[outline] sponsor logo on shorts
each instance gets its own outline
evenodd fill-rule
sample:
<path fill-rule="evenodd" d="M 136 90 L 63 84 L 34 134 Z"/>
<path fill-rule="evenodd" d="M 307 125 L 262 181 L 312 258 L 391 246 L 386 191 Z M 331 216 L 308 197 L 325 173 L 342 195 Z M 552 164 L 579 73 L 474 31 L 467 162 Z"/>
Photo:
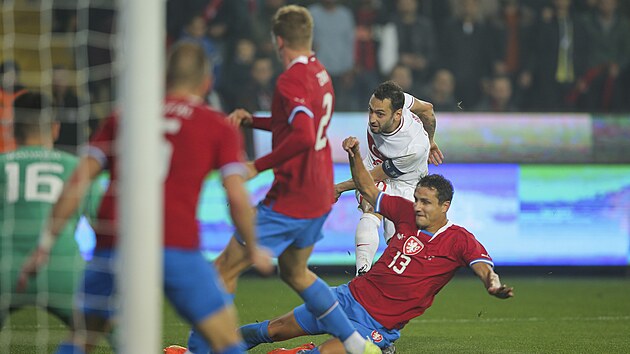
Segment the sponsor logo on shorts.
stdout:
<path fill-rule="evenodd" d="M 411 237 L 408 237 L 404 244 L 403 248 L 403 252 L 405 255 L 409 255 L 409 256 L 417 254 L 424 248 L 424 244 L 418 239 L 414 236 L 409 236 Z"/>
<path fill-rule="evenodd" d="M 374 330 L 371 333 L 371 337 L 374 343 L 380 343 L 383 339 L 383 337 L 378 331 Z"/>

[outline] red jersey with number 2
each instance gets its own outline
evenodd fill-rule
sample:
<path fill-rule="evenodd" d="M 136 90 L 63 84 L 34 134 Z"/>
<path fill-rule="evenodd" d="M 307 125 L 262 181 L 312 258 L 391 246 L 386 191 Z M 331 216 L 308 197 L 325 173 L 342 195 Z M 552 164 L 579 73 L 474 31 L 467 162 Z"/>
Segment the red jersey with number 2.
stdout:
<path fill-rule="evenodd" d="M 274 211 L 295 218 L 317 218 L 329 212 L 334 202 L 334 194 L 333 169 L 330 145 L 326 133 L 333 113 L 334 101 L 334 93 L 331 80 L 323 65 L 313 56 L 302 56 L 295 59 L 285 71 L 278 77 L 272 104 L 271 130 L 272 134 L 272 148 L 276 147 L 291 134 L 291 123 L 297 112 L 303 112 L 312 118 L 316 139 L 314 146 L 302 153 L 273 168 L 275 176 L 272 186 L 265 199 L 265 204 L 271 205 Z"/>
<path fill-rule="evenodd" d="M 412 201 L 403 198 L 380 193 L 374 210 L 395 223 L 396 232 L 381 257 L 365 275 L 353 279 L 349 286 L 354 298 L 380 323 L 388 329 L 401 329 L 411 319 L 421 315 L 432 303 L 435 296 L 451 279 L 458 268 L 468 266 L 478 262 L 484 262 L 493 266 L 492 260 L 483 246 L 464 228 L 449 222 L 434 234 L 419 230 L 415 223 L 415 213 Z"/>

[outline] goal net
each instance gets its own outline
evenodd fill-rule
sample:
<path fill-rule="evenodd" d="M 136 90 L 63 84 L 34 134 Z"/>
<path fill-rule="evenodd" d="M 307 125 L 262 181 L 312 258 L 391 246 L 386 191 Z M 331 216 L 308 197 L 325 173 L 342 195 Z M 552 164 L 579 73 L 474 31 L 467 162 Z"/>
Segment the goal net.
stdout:
<path fill-rule="evenodd" d="M 15 140 L 13 103 L 24 93 L 40 92 L 48 99 L 53 113 L 60 125 L 59 134 L 54 146 L 59 155 L 69 154 L 78 156 L 101 121 L 116 109 L 121 111 L 121 125 L 129 133 L 118 149 L 130 149 L 132 139 L 139 139 L 139 124 L 125 122 L 127 109 L 143 109 L 147 104 L 140 100 L 131 105 L 128 100 L 137 99 L 138 81 L 130 72 L 142 65 L 137 59 L 125 57 L 124 53 L 138 56 L 138 50 L 147 51 L 145 43 L 162 42 L 157 24 L 163 27 L 163 9 L 156 9 L 164 2 L 93 0 L 0 0 L 0 128 L 0 322 L 0 353 L 50 353 L 68 336 L 67 322 L 71 321 L 72 308 L 77 305 L 77 296 L 73 294 L 80 281 L 86 260 L 91 260 L 94 243 L 94 234 L 90 226 L 90 216 L 95 216 L 100 196 L 108 184 L 107 173 L 97 179 L 81 206 L 81 215 L 68 224 L 69 236 L 60 236 L 58 243 L 66 242 L 62 250 L 22 293 L 15 290 L 16 277 L 25 259 L 36 246 L 39 234 L 78 158 L 63 158 L 64 162 L 50 160 L 50 156 L 34 147 L 46 140 L 48 132 L 40 129 L 41 141 Z M 142 239 L 123 243 L 122 248 L 137 247 L 133 251 L 121 250 L 121 262 L 125 267 L 124 277 L 118 285 L 124 284 L 118 304 L 144 312 L 149 305 L 153 313 L 158 302 L 154 296 L 148 299 L 137 290 L 145 285 L 150 292 L 155 290 L 156 275 L 144 273 L 143 278 L 155 282 L 148 285 L 133 279 L 140 272 L 137 261 L 132 259 Z M 152 204 L 156 196 L 137 197 L 147 189 L 141 188 L 122 202 L 120 224 L 127 228 L 121 234 L 136 232 L 156 219 L 141 220 L 137 216 L 145 198 Z M 156 342 L 156 326 L 149 323 L 159 319 L 159 314 L 140 315 L 122 310 L 122 332 L 141 343 L 144 337 L 135 335 L 131 328 L 140 328 L 139 318 L 148 321 L 149 341 Z M 119 190 L 129 191 L 131 182 L 144 179 L 132 168 L 128 168 Z M 130 151 L 121 161 L 122 166 L 135 166 L 146 169 L 137 153 Z M 118 343 L 123 352 L 137 352 L 127 343 L 111 340 L 101 342 L 102 349 L 96 352 L 110 352 L 110 343 Z M 155 37 L 148 41 L 126 43 L 122 37 L 130 33 L 133 37 L 140 33 Z M 155 80 L 147 85 L 159 86 L 162 75 L 155 72 Z M 139 21 L 142 10 L 148 16 L 158 16 L 159 20 L 145 19 Z M 158 256 L 149 255 L 149 268 L 156 268 L 154 260 Z M 151 345 L 144 345 L 144 352 L 156 352 Z M 138 299 L 128 298 L 126 292 L 136 292 Z M 145 124 L 157 124 L 158 115 Z M 149 113 L 159 112 L 159 107 L 153 107 Z M 119 79 L 131 80 L 121 85 Z M 155 47 L 146 54 L 156 53 Z M 160 67 L 148 65 L 150 70 Z M 149 225 L 149 233 L 156 231 Z M 149 243 L 149 251 L 156 253 Z M 153 161 L 150 156 L 143 159 Z"/>

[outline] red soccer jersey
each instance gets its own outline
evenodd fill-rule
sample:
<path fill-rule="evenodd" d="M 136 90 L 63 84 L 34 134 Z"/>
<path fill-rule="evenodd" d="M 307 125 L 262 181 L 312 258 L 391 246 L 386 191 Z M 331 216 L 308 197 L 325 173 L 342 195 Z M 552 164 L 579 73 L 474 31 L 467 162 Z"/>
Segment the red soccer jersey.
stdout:
<path fill-rule="evenodd" d="M 478 242 L 472 234 L 462 227 L 449 223 L 432 235 L 418 229 L 415 223 L 415 214 L 412 202 L 403 198 L 380 193 L 376 205 L 375 211 L 392 220 L 396 227 L 396 233 L 380 258 L 366 274 L 351 281 L 349 286 L 354 298 L 380 323 L 388 329 L 401 329 L 411 319 L 421 315 L 432 303 L 435 295 L 450 281 L 457 269 L 479 262 L 485 262 L 493 265 L 492 261 L 484 247 Z"/>
<path fill-rule="evenodd" d="M 303 56 L 295 59 L 285 72 L 279 76 L 275 90 L 272 105 L 271 129 L 272 133 L 272 148 L 277 148 L 292 132 L 291 124 L 294 117 L 298 112 L 303 112 L 312 118 L 316 137 L 315 145 L 302 153 L 273 168 L 275 179 L 264 201 L 266 205 L 271 205 L 274 211 L 296 218 L 314 218 L 322 216 L 330 210 L 334 201 L 333 169 L 330 145 L 327 140 L 326 133 L 334 107 L 334 94 L 330 77 L 319 61 L 314 56 L 308 57 Z"/>
<path fill-rule="evenodd" d="M 106 191 L 101 200 L 94 229 L 96 236 L 96 249 L 106 249 L 111 248 L 115 245 L 116 217 L 116 203 L 117 169 L 116 155 L 114 152 L 114 141 L 117 133 L 118 125 L 118 119 L 117 115 L 110 115 L 102 124 L 91 139 L 89 146 L 88 154 L 100 161 L 102 167 L 109 170 L 110 174 L 110 182 Z"/>
<path fill-rule="evenodd" d="M 223 177 L 234 174 L 244 174 L 243 157 L 243 145 L 240 133 L 226 121 L 223 114 L 213 110 L 202 102 L 189 99 L 167 98 L 165 103 L 166 129 L 166 137 L 171 149 L 170 165 L 165 183 L 164 200 L 165 207 L 164 216 L 165 247 L 192 249 L 198 248 L 199 244 L 198 226 L 196 215 L 200 190 L 207 175 L 214 170 L 220 170 Z"/>
<path fill-rule="evenodd" d="M 165 183 L 164 196 L 164 241 L 166 247 L 193 249 L 199 246 L 198 226 L 196 216 L 199 194 L 205 177 L 213 170 L 220 169 L 223 176 L 244 172 L 242 161 L 242 140 L 238 131 L 226 122 L 223 114 L 213 110 L 201 101 L 190 99 L 166 98 L 165 103 L 166 129 L 166 140 L 170 157 Z M 103 198 L 99 210 L 98 217 L 99 221 L 95 229 L 97 237 L 97 248 L 111 248 L 115 243 L 116 217 L 115 218 L 117 173 L 116 158 L 112 151 L 113 143 L 118 125 L 118 117 L 109 117 L 90 142 L 90 154 L 98 159 L 110 172 L 110 185 Z"/>

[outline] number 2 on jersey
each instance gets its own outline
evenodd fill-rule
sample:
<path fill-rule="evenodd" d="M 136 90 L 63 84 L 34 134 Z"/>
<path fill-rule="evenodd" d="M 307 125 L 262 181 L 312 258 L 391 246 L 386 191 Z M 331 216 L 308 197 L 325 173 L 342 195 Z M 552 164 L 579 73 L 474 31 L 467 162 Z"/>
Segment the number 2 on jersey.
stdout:
<path fill-rule="evenodd" d="M 331 117 L 332 111 L 332 93 L 326 93 L 323 98 L 323 102 L 322 105 L 326 112 L 320 120 L 317 132 L 315 145 L 314 147 L 315 151 L 319 151 L 325 147 L 327 143 L 327 138 L 325 132 L 326 128 L 329 123 Z"/>

